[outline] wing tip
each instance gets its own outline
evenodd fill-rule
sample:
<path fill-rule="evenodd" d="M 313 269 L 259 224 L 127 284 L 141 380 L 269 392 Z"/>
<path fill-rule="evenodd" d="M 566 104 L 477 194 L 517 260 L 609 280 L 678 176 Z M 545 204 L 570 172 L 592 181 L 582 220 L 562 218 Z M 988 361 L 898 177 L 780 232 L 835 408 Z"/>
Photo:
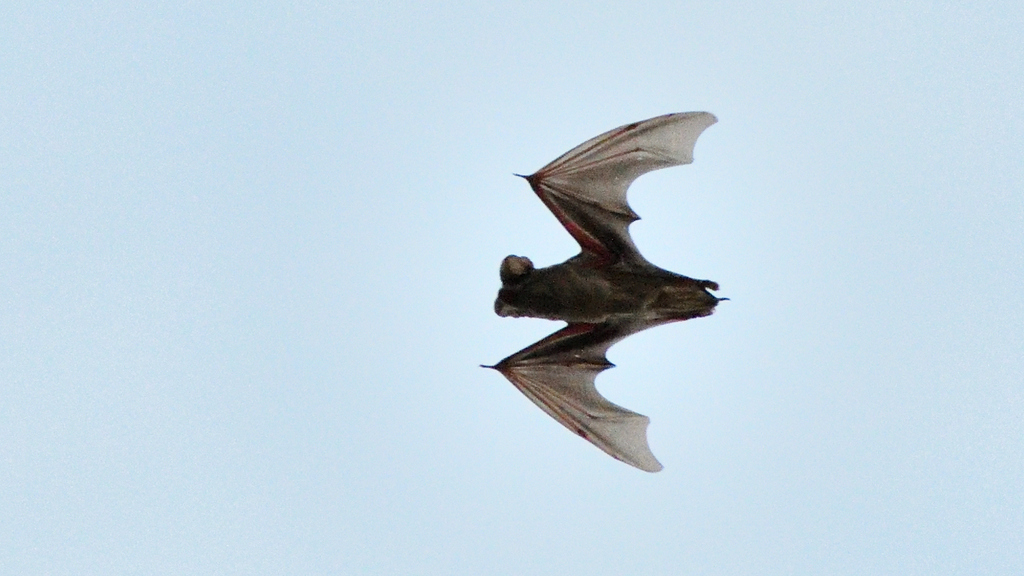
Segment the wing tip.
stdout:
<path fill-rule="evenodd" d="M 665 468 L 657 459 L 651 451 L 648 446 L 646 450 L 642 452 L 632 454 L 631 460 L 626 460 L 616 457 L 626 463 L 640 470 L 650 473 L 656 473 L 661 471 Z"/>
<path fill-rule="evenodd" d="M 650 473 L 657 473 L 663 470 L 664 466 L 659 462 L 655 461 L 652 466 L 642 467 L 637 467 L 641 470 Z"/>
<path fill-rule="evenodd" d="M 716 115 L 710 112 L 704 111 L 692 111 L 690 112 L 681 112 L 668 114 L 667 117 L 675 117 L 702 118 L 710 120 L 709 125 L 719 122 Z"/>
<path fill-rule="evenodd" d="M 642 471 L 650 473 L 656 473 L 661 471 L 665 468 L 649 450 L 644 454 L 634 454 L 632 458 L 626 459 L 620 455 L 610 454 L 616 459 Z"/>
<path fill-rule="evenodd" d="M 695 144 L 697 138 L 708 128 L 718 122 L 718 118 L 712 113 L 704 111 L 698 112 L 685 112 L 669 114 L 664 117 L 667 121 L 680 123 L 684 122 L 689 123 L 692 128 L 696 128 L 693 138 Z"/>

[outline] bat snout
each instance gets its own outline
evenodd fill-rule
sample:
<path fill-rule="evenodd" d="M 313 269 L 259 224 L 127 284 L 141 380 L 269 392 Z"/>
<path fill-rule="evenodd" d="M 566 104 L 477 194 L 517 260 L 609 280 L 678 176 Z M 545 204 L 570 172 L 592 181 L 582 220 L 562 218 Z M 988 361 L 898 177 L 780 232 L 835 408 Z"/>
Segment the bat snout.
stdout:
<path fill-rule="evenodd" d="M 499 294 L 499 297 L 495 299 L 494 308 L 496 314 L 501 317 L 518 317 L 522 316 L 519 310 L 513 305 L 505 301 Z"/>
<path fill-rule="evenodd" d="M 502 317 L 506 317 L 511 315 L 510 310 L 511 307 L 499 298 L 495 300 L 494 307 L 495 312 L 498 316 Z"/>

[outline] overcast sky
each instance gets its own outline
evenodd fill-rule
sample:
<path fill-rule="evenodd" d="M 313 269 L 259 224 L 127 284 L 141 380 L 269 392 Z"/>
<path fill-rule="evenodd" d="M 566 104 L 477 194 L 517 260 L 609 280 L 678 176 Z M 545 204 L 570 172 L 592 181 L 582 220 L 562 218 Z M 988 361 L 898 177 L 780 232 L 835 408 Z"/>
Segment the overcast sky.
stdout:
<path fill-rule="evenodd" d="M 1024 6 L 1018 2 L 471 2 L 183 3 L 92 2 L 75 8 L 9 0 L 0 12 L 0 572 L 13 575 L 210 574 L 395 574 L 1018 575 L 1024 573 Z M 649 330 L 614 347 L 597 385 L 610 400 L 650 417 L 649 443 L 666 470 L 650 475 L 616 461 L 561 427 L 484 364 L 491 364 L 560 327 L 553 321 L 499 318 L 492 309 L 501 258 L 519 253 L 543 267 L 573 256 L 579 248 L 515 173 L 530 173 L 590 136 L 656 114 L 707 109 L 720 119 L 697 142 L 694 164 L 644 175 L 630 191 L 635 242 L 647 258 L 667 270 L 720 282 L 724 301 L 713 316 Z"/>

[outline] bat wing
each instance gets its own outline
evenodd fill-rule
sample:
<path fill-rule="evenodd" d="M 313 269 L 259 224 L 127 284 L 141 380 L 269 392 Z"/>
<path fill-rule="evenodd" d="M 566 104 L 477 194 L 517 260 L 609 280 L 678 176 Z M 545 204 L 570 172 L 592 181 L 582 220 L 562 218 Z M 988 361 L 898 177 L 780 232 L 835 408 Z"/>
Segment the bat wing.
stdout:
<path fill-rule="evenodd" d="M 662 168 L 692 163 L 695 141 L 703 131 L 718 120 L 708 112 L 692 112 L 665 115 L 616 128 L 581 144 L 526 178 L 535 192 L 581 246 L 583 253 L 595 256 L 604 264 L 624 260 L 643 260 L 628 234 L 628 225 L 640 217 L 628 206 L 626 192 L 631 183 L 642 174 Z"/>
<path fill-rule="evenodd" d="M 492 366 L 501 373 L 527 397 L 563 425 L 617 459 L 645 471 L 658 472 L 663 468 L 649 448 L 646 434 L 649 418 L 621 407 L 602 397 L 595 387 L 595 378 L 602 371 L 613 366 L 605 357 L 606 351 L 616 342 L 654 324 L 572 324 Z"/>

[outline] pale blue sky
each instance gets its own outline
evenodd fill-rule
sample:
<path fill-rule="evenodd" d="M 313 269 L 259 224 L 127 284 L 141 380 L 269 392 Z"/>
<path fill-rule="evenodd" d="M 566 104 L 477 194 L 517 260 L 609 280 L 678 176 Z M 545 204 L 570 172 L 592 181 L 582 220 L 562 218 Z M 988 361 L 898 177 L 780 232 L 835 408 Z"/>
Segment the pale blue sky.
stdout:
<path fill-rule="evenodd" d="M 96 3 L 70 9 L 40 2 L 4 2 L 0 14 L 0 568 L 2 574 L 493 574 L 920 575 L 1024 574 L 1024 6 L 1014 2 L 416 3 Z M 698 140 L 694 164 L 645 176 L 631 189 L 636 244 L 651 261 L 673 271 L 719 282 L 728 301 L 711 317 L 650 330 L 616 346 L 597 385 L 610 400 L 651 417 L 650 444 L 666 470 L 652 476 L 619 463 L 557 425 L 496 373 L 481 369 L 556 329 L 556 322 L 497 318 L 492 309 L 501 258 L 514 252 L 547 266 L 575 254 L 576 246 L 520 178 L 591 136 L 628 122 L 691 109 L 712 111 L 720 120 Z"/>

